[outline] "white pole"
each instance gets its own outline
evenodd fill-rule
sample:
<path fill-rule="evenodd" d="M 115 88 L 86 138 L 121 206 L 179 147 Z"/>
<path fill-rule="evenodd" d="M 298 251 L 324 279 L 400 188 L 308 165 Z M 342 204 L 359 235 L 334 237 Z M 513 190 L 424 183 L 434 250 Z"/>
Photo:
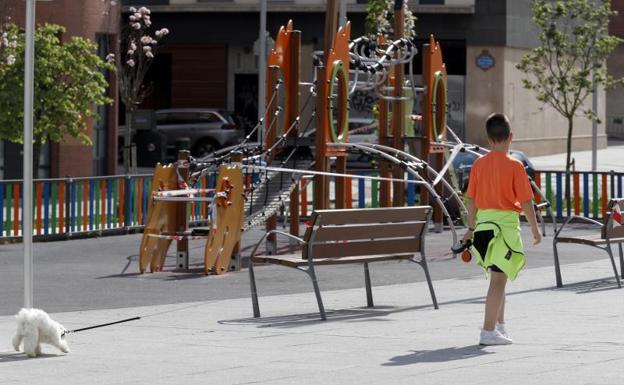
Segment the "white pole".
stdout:
<path fill-rule="evenodd" d="M 344 26 L 346 25 L 347 19 L 347 0 L 340 0 L 339 5 L 339 27 Z"/>
<path fill-rule="evenodd" d="M 32 241 L 33 225 L 32 220 L 33 152 L 33 104 L 34 82 L 34 45 L 35 23 L 35 0 L 26 0 L 26 19 L 25 30 L 26 34 L 25 49 L 24 97 L 24 128 L 23 173 L 23 193 L 22 230 L 24 250 L 24 308 L 33 308 L 33 254 Z"/>
<path fill-rule="evenodd" d="M 259 51 L 258 72 L 259 76 L 258 85 L 258 119 L 259 123 L 261 118 L 263 121 L 266 107 L 266 51 L 267 53 L 266 44 L 266 40 L 267 4 L 267 0 L 260 0 L 260 17 L 259 40 Z M 264 134 L 264 120 L 259 126 L 257 132 L 258 138 L 258 142 L 262 143 Z"/>

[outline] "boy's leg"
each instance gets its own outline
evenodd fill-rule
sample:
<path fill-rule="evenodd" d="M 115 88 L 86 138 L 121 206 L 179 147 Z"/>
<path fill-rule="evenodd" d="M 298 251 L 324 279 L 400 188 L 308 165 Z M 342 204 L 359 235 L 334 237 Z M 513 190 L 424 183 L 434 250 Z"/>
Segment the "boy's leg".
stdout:
<path fill-rule="evenodd" d="M 506 299 L 504 294 L 503 297 L 502 301 L 498 314 L 497 318 L 497 322 L 500 324 L 504 324 L 505 322 L 505 307 Z"/>
<path fill-rule="evenodd" d="M 494 330 L 497 319 L 502 305 L 504 301 L 507 278 L 505 274 L 497 272 L 491 271 L 491 276 L 489 288 L 486 300 L 485 312 L 483 329 L 490 331 Z"/>

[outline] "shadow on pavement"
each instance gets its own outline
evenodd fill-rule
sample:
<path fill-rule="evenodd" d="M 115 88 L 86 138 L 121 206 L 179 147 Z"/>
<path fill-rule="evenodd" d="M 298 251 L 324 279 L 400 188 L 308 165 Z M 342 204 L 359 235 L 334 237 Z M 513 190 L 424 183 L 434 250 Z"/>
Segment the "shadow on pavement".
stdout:
<path fill-rule="evenodd" d="M 486 347 L 485 346 L 477 345 L 471 345 L 463 347 L 453 347 L 434 350 L 413 351 L 408 354 L 390 358 L 389 362 L 383 363 L 382 366 L 399 366 L 416 364 L 421 363 L 446 362 L 458 360 L 468 359 L 484 355 L 493 354 L 494 352 L 482 350 Z"/>
<path fill-rule="evenodd" d="M 556 290 L 560 290 L 576 292 L 576 294 L 585 294 L 608 290 L 619 289 L 615 280 L 615 278 L 602 278 L 598 279 L 590 280 L 587 281 L 577 282 L 565 285 L 561 288 L 556 288 Z"/>
<path fill-rule="evenodd" d="M 32 360 L 36 359 L 60 357 L 64 355 L 50 354 L 41 354 L 35 358 L 31 358 L 27 357 L 25 353 L 21 352 L 0 352 L 0 363 L 7 362 L 15 362 L 27 360 Z"/>

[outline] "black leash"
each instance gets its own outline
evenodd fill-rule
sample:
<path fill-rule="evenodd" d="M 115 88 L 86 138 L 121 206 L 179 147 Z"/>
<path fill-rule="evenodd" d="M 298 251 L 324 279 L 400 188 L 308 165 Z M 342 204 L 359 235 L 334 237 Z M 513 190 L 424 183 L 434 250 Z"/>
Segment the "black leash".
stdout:
<path fill-rule="evenodd" d="M 65 335 L 70 333 L 74 333 L 87 330 L 103 327 L 112 325 L 141 319 L 141 317 L 137 316 L 138 317 L 129 318 L 113 322 L 96 325 L 77 329 L 71 330 L 65 330 L 63 334 L 61 335 Z"/>

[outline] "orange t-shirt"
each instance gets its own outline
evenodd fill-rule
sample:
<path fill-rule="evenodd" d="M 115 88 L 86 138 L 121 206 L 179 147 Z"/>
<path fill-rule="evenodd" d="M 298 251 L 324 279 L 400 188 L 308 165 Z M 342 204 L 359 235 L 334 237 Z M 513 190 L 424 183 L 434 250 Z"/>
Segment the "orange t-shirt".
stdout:
<path fill-rule="evenodd" d="M 477 209 L 490 209 L 522 211 L 520 203 L 533 198 L 533 192 L 526 172 L 522 163 L 506 154 L 492 151 L 474 162 L 470 175 L 468 189 L 465 195 L 475 200 Z"/>

